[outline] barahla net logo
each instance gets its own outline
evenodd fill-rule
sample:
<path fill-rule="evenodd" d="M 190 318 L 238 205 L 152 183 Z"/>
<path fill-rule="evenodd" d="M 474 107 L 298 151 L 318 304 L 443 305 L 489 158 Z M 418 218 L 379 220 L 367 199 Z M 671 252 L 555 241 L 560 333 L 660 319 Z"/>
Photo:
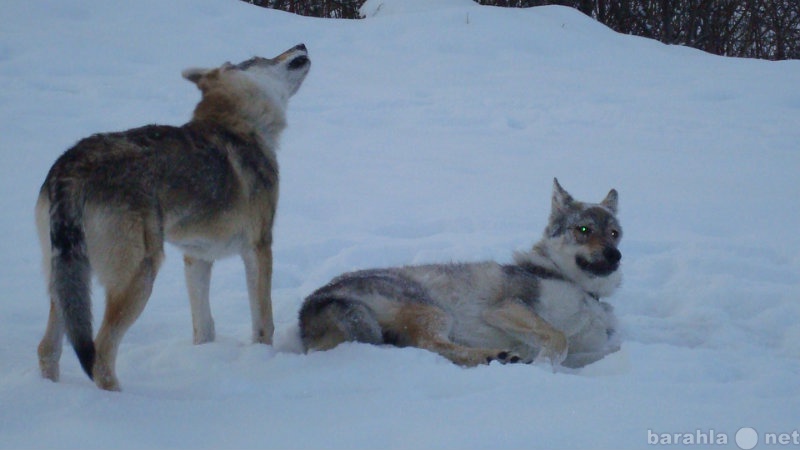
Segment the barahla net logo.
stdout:
<path fill-rule="evenodd" d="M 658 432 L 647 429 L 647 443 L 652 446 L 664 445 L 673 446 L 713 446 L 717 445 L 726 446 L 730 441 L 728 433 L 715 431 L 714 429 L 702 430 L 698 429 L 693 432 L 671 433 Z M 800 446 L 800 432 L 797 430 L 779 433 L 773 432 L 766 432 L 761 435 L 752 427 L 742 427 L 735 433 L 733 442 L 742 450 L 750 450 L 761 444 L 768 446 Z"/>

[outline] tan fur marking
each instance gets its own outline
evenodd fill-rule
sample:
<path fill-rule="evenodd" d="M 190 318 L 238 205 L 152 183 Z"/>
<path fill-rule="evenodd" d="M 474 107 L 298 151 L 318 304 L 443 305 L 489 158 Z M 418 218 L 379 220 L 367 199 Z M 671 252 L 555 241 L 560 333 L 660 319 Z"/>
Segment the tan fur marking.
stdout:
<path fill-rule="evenodd" d="M 115 364 L 118 347 L 124 334 L 139 316 L 145 307 L 151 293 L 154 280 L 160 264 L 160 258 L 146 258 L 139 263 L 137 273 L 120 289 L 107 288 L 106 307 L 102 324 L 95 340 L 97 355 L 94 367 L 93 374 L 97 386 L 103 389 L 115 391 L 121 390 L 115 372 Z M 116 286 L 123 286 L 122 282 Z"/>
<path fill-rule="evenodd" d="M 489 362 L 503 352 L 499 349 L 488 349 L 467 347 L 450 341 L 447 335 L 451 325 L 451 319 L 447 313 L 436 307 L 423 304 L 415 304 L 402 306 L 398 311 L 394 326 L 399 327 L 402 334 L 411 340 L 405 344 L 425 349 L 439 354 L 459 365 L 470 367 Z"/>
<path fill-rule="evenodd" d="M 497 307 L 485 312 L 483 316 L 487 323 L 498 328 L 518 335 L 523 338 L 534 338 L 537 344 L 541 345 L 542 349 L 537 359 L 547 358 L 557 364 L 561 362 L 566 357 L 568 348 L 567 340 L 563 332 L 556 329 L 527 307 L 515 300 L 506 300 Z"/>
<path fill-rule="evenodd" d="M 253 342 L 258 343 L 272 344 L 274 329 L 272 306 L 270 301 L 272 270 L 273 270 L 271 242 L 256 245 L 252 253 L 243 255 L 249 292 L 251 301 L 251 314 L 253 322 Z"/>
<path fill-rule="evenodd" d="M 39 360 L 40 369 L 42 376 L 53 381 L 58 381 L 60 376 L 59 365 L 59 360 L 62 352 L 64 331 L 64 324 L 52 301 L 50 303 L 50 309 L 46 331 L 37 349 Z"/>
<path fill-rule="evenodd" d="M 271 138 L 277 139 L 279 134 L 286 126 L 283 110 L 272 103 L 261 100 L 265 94 L 249 81 L 236 71 L 228 71 L 222 72 L 217 69 L 201 77 L 197 84 L 203 93 L 203 97 L 194 110 L 192 121 L 198 123 L 207 123 L 219 127 L 223 127 L 237 134 L 245 136 L 253 134 L 255 126 L 269 126 Z"/>

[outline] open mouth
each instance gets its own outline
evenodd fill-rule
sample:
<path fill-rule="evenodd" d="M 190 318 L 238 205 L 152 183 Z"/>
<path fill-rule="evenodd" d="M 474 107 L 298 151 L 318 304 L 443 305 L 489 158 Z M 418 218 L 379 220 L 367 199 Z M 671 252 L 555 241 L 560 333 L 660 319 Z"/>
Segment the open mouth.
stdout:
<path fill-rule="evenodd" d="M 611 262 L 603 260 L 599 261 L 590 261 L 580 256 L 576 256 L 575 260 L 578 267 L 584 271 L 596 276 L 601 276 L 599 277 L 607 276 L 613 273 L 618 269 L 620 265 L 619 261 Z"/>
<path fill-rule="evenodd" d="M 306 55 L 302 55 L 295 58 L 289 62 L 288 67 L 289 70 L 296 70 L 305 67 L 310 64 L 310 59 Z"/>

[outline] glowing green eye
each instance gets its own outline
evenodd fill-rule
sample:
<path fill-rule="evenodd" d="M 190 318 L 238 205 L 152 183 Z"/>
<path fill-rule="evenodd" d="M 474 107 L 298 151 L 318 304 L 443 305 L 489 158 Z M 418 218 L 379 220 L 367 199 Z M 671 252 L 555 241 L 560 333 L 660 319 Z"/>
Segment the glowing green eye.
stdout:
<path fill-rule="evenodd" d="M 581 234 L 586 235 L 590 233 L 591 231 L 591 229 L 589 227 L 585 226 L 579 226 L 577 229 Z"/>

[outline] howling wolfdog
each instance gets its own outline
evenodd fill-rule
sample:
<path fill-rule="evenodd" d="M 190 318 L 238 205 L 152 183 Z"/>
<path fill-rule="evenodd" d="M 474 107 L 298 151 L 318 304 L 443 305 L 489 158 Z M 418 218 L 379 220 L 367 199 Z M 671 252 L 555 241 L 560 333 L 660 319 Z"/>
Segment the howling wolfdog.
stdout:
<path fill-rule="evenodd" d="M 245 265 L 255 343 L 271 344 L 274 330 L 271 301 L 272 251 L 272 227 L 278 199 L 278 169 L 275 152 L 280 133 L 286 127 L 285 110 L 289 99 L 299 88 L 311 67 L 305 46 L 300 44 L 272 59 L 255 57 L 236 65 L 228 63 L 214 69 L 186 69 L 182 76 L 197 85 L 203 95 L 189 122 L 181 127 L 152 125 L 117 133 L 97 134 L 82 140 L 66 152 L 52 166 L 41 189 L 36 206 L 36 220 L 43 253 L 44 269 L 49 282 L 50 310 L 46 332 L 37 350 L 42 376 L 57 382 L 63 337 L 65 332 L 86 372 L 102 390 L 120 390 L 114 363 L 121 338 L 144 309 L 163 258 L 163 241 L 174 243 L 183 251 L 192 318 L 195 344 L 214 340 L 215 334 L 208 298 L 211 267 L 216 258 L 240 253 Z M 106 306 L 103 320 L 95 341 L 93 335 L 90 301 L 91 272 L 95 273 L 106 291 Z"/>
<path fill-rule="evenodd" d="M 618 194 L 613 188 L 601 203 L 591 204 L 576 201 L 554 180 L 551 215 L 543 237 L 530 251 L 515 254 L 514 263 L 502 265 L 494 262 L 428 265 L 358 271 L 341 275 L 306 298 L 299 314 L 301 338 L 306 351 L 330 349 L 345 341 L 420 347 L 438 353 L 459 365 L 472 366 L 492 361 L 517 362 L 547 361 L 556 366 L 581 367 L 619 349 L 615 318 L 610 305 L 599 299 L 614 292 L 621 280 L 619 243 L 623 232 L 616 218 Z"/>

